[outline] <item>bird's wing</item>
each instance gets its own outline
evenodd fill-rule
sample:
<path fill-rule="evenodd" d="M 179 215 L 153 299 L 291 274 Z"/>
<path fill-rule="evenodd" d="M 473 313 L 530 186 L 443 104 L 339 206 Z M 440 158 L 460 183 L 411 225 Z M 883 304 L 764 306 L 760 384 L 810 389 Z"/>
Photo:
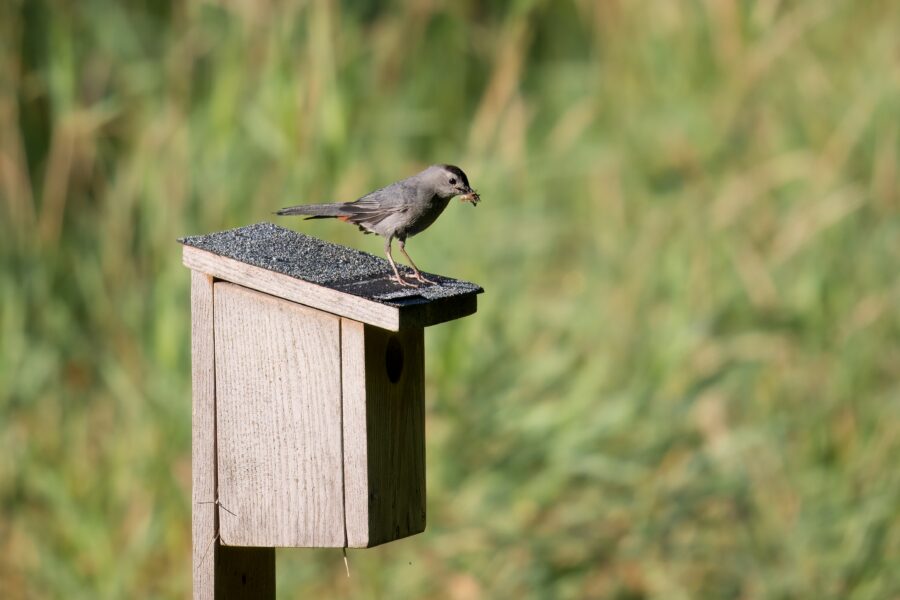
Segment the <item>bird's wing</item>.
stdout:
<path fill-rule="evenodd" d="M 406 190 L 397 184 L 393 184 L 384 188 L 372 192 L 353 202 L 343 204 L 342 208 L 353 222 L 377 223 L 391 215 L 404 210 L 408 207 L 406 200 Z"/>

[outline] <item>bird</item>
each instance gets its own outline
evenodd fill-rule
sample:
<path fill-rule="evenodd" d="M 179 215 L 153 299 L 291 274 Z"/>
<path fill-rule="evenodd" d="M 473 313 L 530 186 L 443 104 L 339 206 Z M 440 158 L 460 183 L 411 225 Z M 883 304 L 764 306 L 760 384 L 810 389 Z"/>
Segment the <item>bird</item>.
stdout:
<path fill-rule="evenodd" d="M 373 191 L 352 202 L 298 205 L 283 208 L 274 213 L 282 216 L 305 215 L 307 219 L 335 218 L 356 225 L 365 233 L 374 233 L 385 238 L 384 250 L 393 271 L 393 276 L 388 278 L 402 286 L 419 287 L 402 277 L 392 256 L 392 242 L 396 237 L 400 249 L 414 271 L 412 278 L 423 284 L 437 284 L 422 274 L 407 252 L 405 246 L 406 240 L 428 228 L 442 213 L 452 198 L 459 195 L 462 202 L 470 202 L 475 207 L 480 200 L 480 195 L 471 188 L 466 174 L 457 166 L 446 164 L 435 164 L 412 176 Z"/>

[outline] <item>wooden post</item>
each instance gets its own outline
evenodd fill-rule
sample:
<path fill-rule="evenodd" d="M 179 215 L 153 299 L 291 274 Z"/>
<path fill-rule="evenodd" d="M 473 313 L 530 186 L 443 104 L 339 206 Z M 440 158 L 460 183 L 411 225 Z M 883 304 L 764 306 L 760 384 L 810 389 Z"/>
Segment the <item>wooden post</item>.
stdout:
<path fill-rule="evenodd" d="M 192 269 L 192 301 L 193 467 L 192 516 L 194 598 L 275 598 L 275 547 L 370 547 L 421 532 L 425 527 L 424 385 L 423 327 L 475 313 L 479 286 L 433 275 L 439 285 L 403 289 L 387 279 L 391 269 L 385 260 L 264 223 L 230 231 L 182 239 L 184 264 Z"/>

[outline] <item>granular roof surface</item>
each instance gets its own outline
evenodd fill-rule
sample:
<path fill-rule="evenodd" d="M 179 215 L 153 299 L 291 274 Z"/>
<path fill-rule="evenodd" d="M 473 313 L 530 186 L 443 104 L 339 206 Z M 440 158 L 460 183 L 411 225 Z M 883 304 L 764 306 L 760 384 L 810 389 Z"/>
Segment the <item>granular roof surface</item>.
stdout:
<path fill-rule="evenodd" d="M 182 243 L 248 264 L 392 306 L 402 306 L 425 303 L 437 299 L 481 293 L 483 289 L 475 284 L 428 273 L 428 278 L 437 281 L 435 285 L 417 283 L 417 288 L 403 287 L 389 279 L 393 273 L 387 260 L 361 251 L 335 244 L 269 223 L 260 223 L 226 231 L 178 239 Z M 413 270 L 398 263 L 401 272 L 408 274 Z"/>

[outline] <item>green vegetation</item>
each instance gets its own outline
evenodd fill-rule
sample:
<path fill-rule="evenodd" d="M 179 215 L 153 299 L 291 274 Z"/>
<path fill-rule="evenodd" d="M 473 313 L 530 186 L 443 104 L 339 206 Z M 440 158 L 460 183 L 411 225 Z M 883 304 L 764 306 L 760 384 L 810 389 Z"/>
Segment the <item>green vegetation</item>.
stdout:
<path fill-rule="evenodd" d="M 0 511 L 0 594 L 5 598 L 181 598 L 189 588 L 190 439 L 188 278 L 175 237 L 273 219 L 270 211 L 292 203 L 350 199 L 435 161 L 461 164 L 484 200 L 477 210 L 457 203 L 409 248 L 422 267 L 484 284 L 478 315 L 427 331 L 428 532 L 379 549 L 349 553 L 353 578 L 345 579 L 340 551 L 295 550 L 278 553 L 280 597 L 887 599 L 900 597 L 900 82 L 900 3 L 876 0 L 609 2 L 587 0 L 494 2 L 181 2 L 12 0 L 0 6 Z M 342 223 L 284 221 L 304 232 L 378 253 L 381 243 Z"/>

